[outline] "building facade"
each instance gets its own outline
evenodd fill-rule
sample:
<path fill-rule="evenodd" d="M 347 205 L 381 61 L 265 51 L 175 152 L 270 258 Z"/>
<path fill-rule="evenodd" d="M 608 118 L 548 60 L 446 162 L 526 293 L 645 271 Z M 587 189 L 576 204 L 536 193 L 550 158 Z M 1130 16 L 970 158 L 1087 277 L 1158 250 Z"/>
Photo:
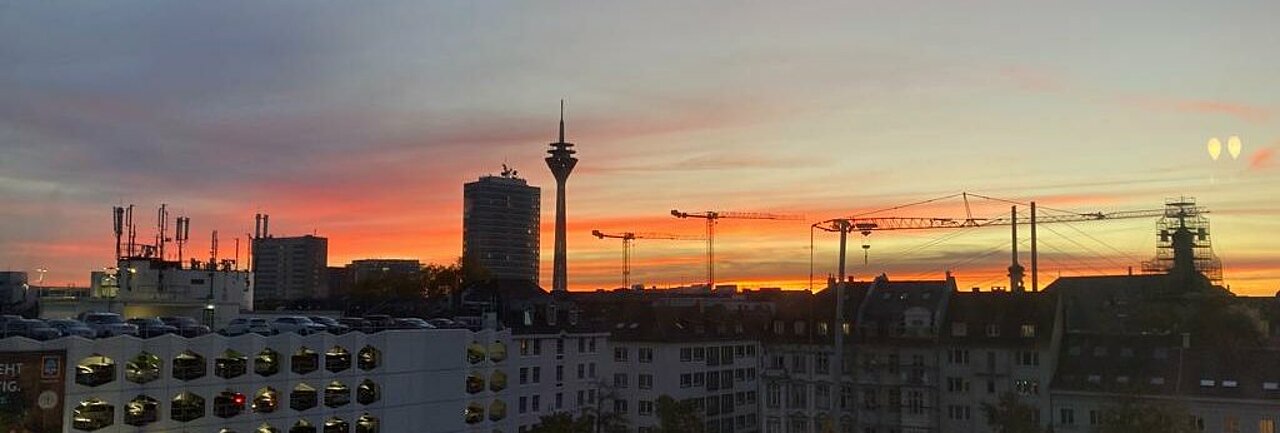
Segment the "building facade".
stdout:
<path fill-rule="evenodd" d="M 480 272 L 494 279 L 530 280 L 536 285 L 539 279 L 540 235 L 540 189 L 517 177 L 513 170 L 506 169 L 501 176 L 485 176 L 464 185 L 463 216 L 463 257 L 468 265 L 478 267 Z"/>
<path fill-rule="evenodd" d="M 326 238 L 308 235 L 296 237 L 261 237 L 253 240 L 253 266 L 255 303 L 259 301 L 280 301 L 327 298 L 328 294 L 327 248 L 328 242 Z"/>

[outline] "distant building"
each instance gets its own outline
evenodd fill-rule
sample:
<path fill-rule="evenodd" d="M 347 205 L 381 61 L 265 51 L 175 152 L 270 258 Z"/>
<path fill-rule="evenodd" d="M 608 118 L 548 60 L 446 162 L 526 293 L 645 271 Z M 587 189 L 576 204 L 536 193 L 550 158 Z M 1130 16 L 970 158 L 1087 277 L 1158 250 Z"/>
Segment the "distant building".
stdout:
<path fill-rule="evenodd" d="M 262 237 L 253 240 L 253 257 L 255 302 L 265 300 L 290 300 L 324 298 L 328 297 L 327 282 L 327 238 L 306 235 L 299 237 Z"/>
<path fill-rule="evenodd" d="M 27 278 L 27 273 L 23 272 L 5 271 L 0 273 L 0 313 L 7 314 L 20 314 L 33 311 L 36 307 L 35 301 L 36 297 L 30 295 L 30 288 Z"/>
<path fill-rule="evenodd" d="M 491 279 L 506 279 L 531 281 L 537 284 L 539 279 L 539 237 L 540 189 L 517 177 L 515 171 L 505 167 L 501 176 L 485 176 L 476 181 L 464 185 L 463 235 L 463 258 L 474 266 L 479 266 Z"/>
<path fill-rule="evenodd" d="M 346 266 L 348 276 L 355 285 L 363 281 L 377 280 L 395 276 L 409 276 L 421 273 L 422 265 L 418 259 L 363 259 L 354 261 Z"/>

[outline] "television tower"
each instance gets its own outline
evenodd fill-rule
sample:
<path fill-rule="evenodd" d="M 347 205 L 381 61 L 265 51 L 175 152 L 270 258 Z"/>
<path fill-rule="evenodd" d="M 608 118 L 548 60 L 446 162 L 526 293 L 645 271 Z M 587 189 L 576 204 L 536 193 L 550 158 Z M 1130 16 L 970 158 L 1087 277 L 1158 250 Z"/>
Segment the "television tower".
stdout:
<path fill-rule="evenodd" d="M 579 159 L 572 156 L 576 151 L 572 150 L 573 144 L 565 142 L 564 133 L 564 101 L 561 99 L 561 111 L 558 141 L 550 144 L 551 148 L 547 153 L 551 155 L 544 159 L 557 182 L 555 247 L 552 292 L 567 291 L 566 234 L 566 192 L 565 185 L 568 178 Z"/>

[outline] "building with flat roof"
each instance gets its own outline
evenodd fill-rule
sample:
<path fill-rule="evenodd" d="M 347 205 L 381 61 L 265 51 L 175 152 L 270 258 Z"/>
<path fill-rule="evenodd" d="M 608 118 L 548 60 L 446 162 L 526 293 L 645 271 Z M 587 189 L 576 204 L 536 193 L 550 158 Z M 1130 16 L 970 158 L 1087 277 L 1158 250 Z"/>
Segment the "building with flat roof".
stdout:
<path fill-rule="evenodd" d="M 539 280 L 540 236 L 540 188 L 528 185 L 526 180 L 517 177 L 515 171 L 505 167 L 501 176 L 485 176 L 464 185 L 463 234 L 463 258 L 472 266 L 478 266 L 482 272 L 492 279 L 506 279 L 531 281 L 537 284 Z"/>
<path fill-rule="evenodd" d="M 260 237 L 253 240 L 254 303 L 261 301 L 281 301 L 307 299 L 319 299 L 328 297 L 327 238 L 306 235 L 297 237 Z"/>

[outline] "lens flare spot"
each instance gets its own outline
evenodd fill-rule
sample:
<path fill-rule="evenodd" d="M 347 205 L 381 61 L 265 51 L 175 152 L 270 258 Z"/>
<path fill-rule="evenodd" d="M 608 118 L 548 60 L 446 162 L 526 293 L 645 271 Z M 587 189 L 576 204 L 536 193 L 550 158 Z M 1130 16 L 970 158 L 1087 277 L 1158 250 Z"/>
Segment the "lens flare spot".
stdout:
<path fill-rule="evenodd" d="M 1220 140 L 1216 137 L 1210 138 L 1207 144 L 1207 149 L 1210 155 L 1213 160 L 1217 160 L 1221 154 L 1222 148 L 1222 144 Z"/>
<path fill-rule="evenodd" d="M 1228 138 L 1227 145 L 1228 152 L 1234 161 L 1236 158 L 1237 160 L 1242 150 L 1242 143 L 1239 137 L 1234 135 Z"/>

